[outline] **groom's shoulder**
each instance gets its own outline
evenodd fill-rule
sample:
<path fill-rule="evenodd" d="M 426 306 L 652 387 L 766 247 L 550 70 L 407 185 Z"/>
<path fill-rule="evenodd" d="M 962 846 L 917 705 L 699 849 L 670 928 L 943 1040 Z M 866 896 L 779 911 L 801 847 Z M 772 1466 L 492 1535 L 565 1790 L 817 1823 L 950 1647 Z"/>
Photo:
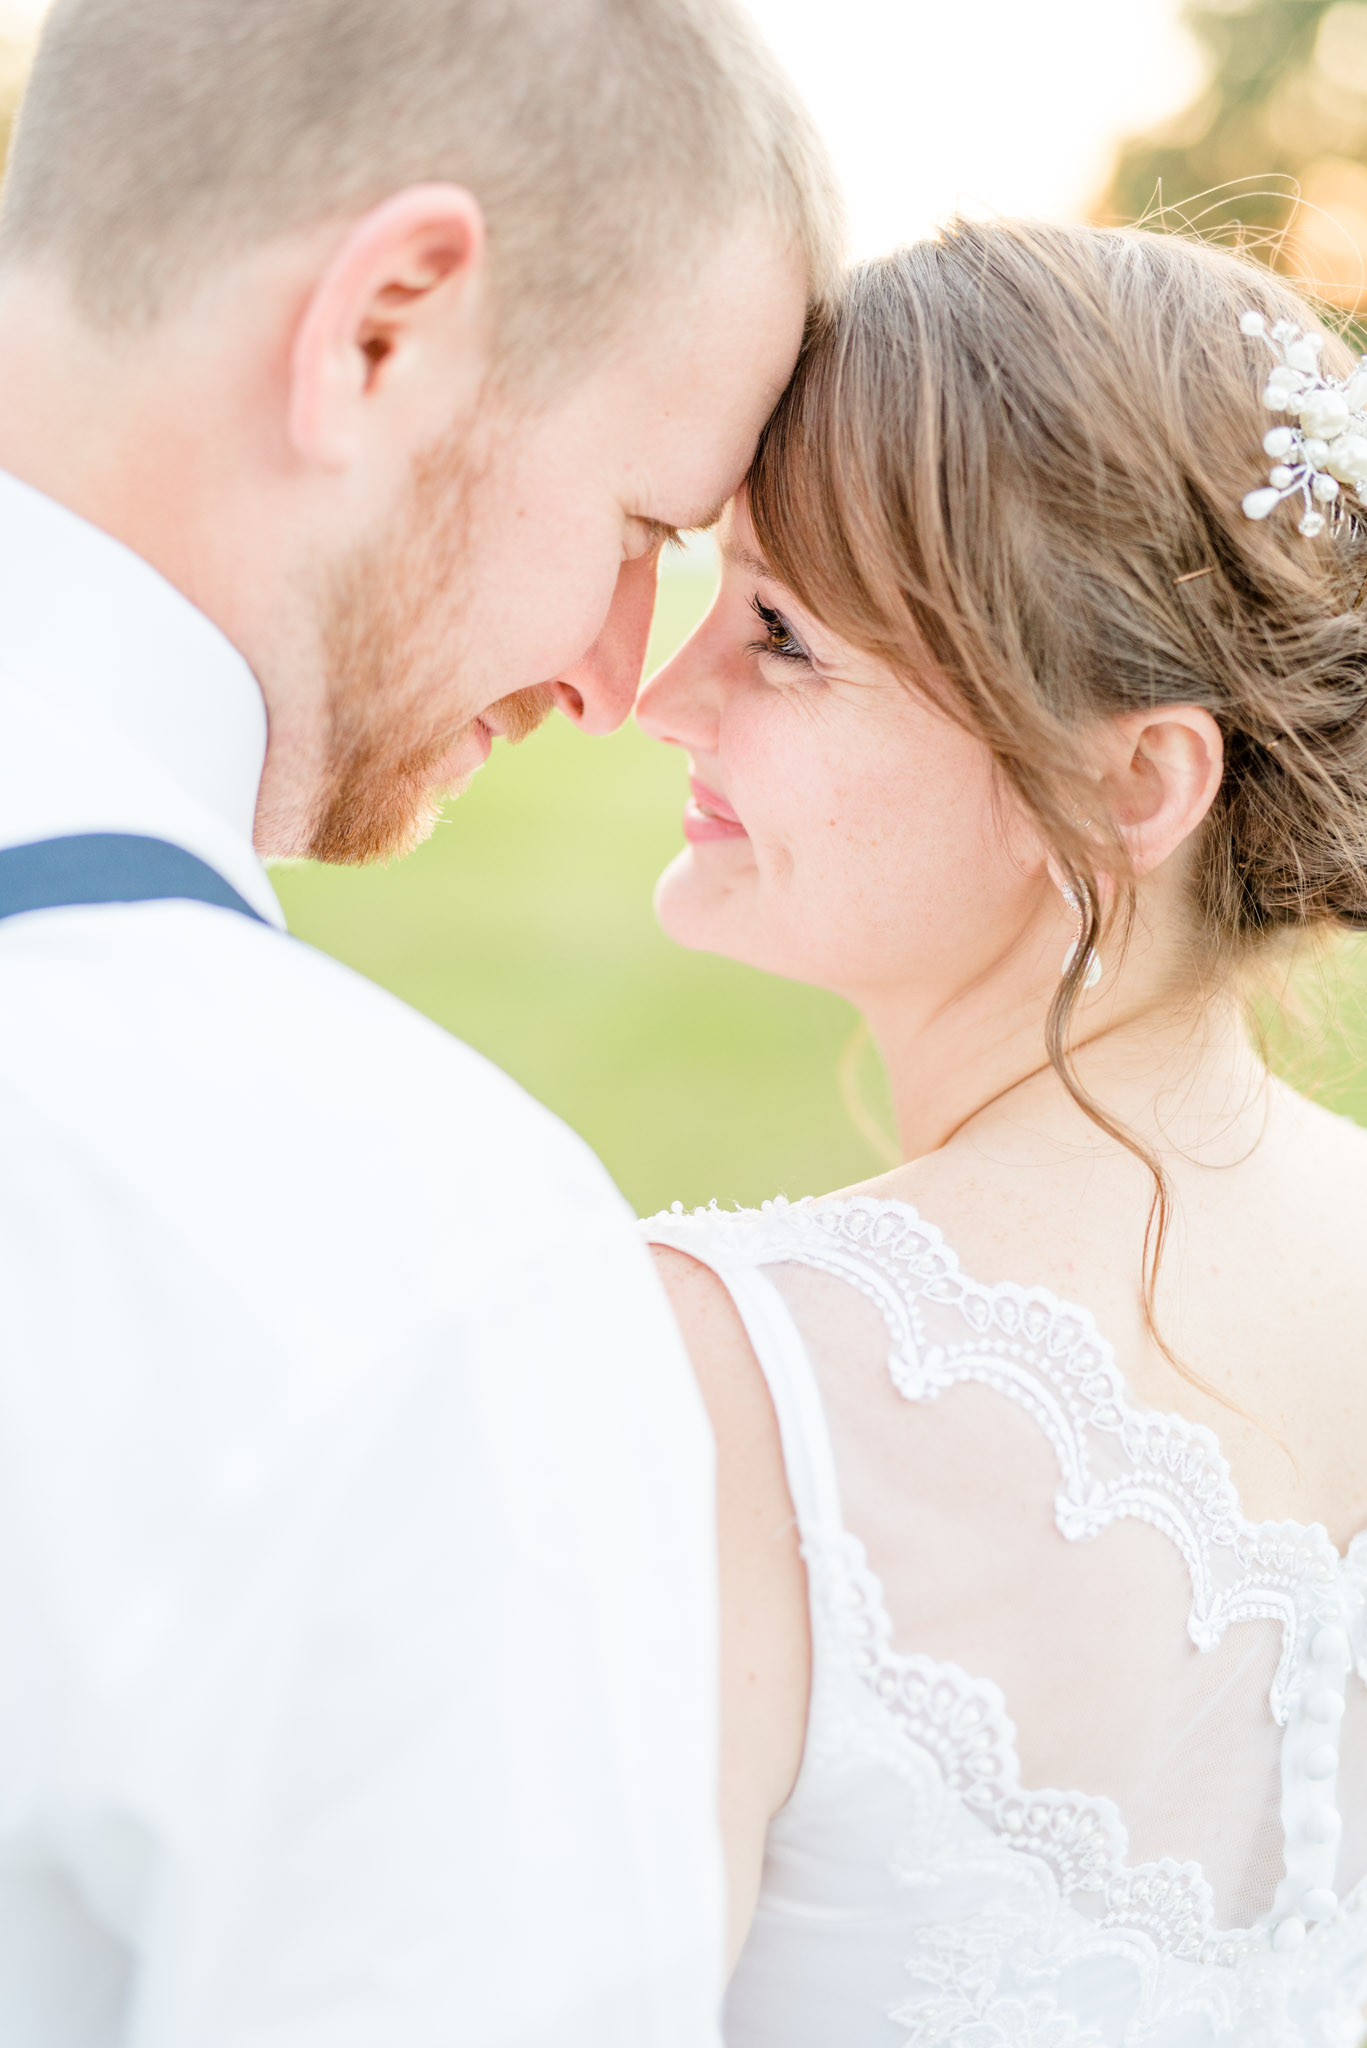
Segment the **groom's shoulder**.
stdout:
<path fill-rule="evenodd" d="M 545 1206 L 604 1198 L 616 1213 L 623 1206 L 598 1159 L 577 1134 L 485 1055 L 396 996 L 343 964 L 303 944 L 287 941 L 281 966 L 284 1001 L 266 1023 L 271 1057 L 297 1075 L 306 1068 L 311 1111 L 332 1116 L 340 1100 L 348 1120 L 406 1155 L 416 1149 L 429 1173 L 443 1185 L 458 1175 L 466 1195 L 478 1204 L 495 1199 L 513 1199 L 525 1215 Z"/>
<path fill-rule="evenodd" d="M 436 1228 L 468 1221 L 483 1234 L 499 1210 L 515 1204 L 521 1233 L 534 1235 L 568 1218 L 621 1217 L 622 1200 L 585 1143 L 479 1052 L 349 968 L 286 935 L 198 905 L 158 904 L 32 919 L 28 945 L 8 950 L 7 1003 L 0 1007 L 0 1087 L 20 1088 L 31 1110 L 85 1130 L 94 1149 L 122 1150 L 129 1167 L 211 1176 L 216 1164 L 233 1180 L 255 1170 L 266 1202 L 281 1196 L 317 1211 L 388 1218 L 399 1210 Z"/>

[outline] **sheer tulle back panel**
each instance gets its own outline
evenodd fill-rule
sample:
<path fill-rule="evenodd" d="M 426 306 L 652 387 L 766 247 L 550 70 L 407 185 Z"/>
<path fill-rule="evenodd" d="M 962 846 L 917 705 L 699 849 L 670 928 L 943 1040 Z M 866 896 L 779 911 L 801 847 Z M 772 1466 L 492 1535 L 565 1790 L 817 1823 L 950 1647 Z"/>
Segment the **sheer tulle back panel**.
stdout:
<path fill-rule="evenodd" d="M 1080 1530 L 1066 1508 L 1089 1488 L 1125 1485 L 1134 1465 L 1121 1434 L 1085 1431 L 1085 1473 L 1064 1474 L 1059 1449 L 1071 1426 L 1044 1374 L 1033 1371 L 1031 1343 L 981 1337 L 956 1303 L 921 1299 L 916 1308 L 919 1375 L 898 1358 L 885 1313 L 851 1282 L 800 1264 L 769 1268 L 806 1344 L 828 1420 L 847 1529 L 862 1542 L 885 1593 L 895 1649 L 950 1663 L 999 1686 L 1015 1729 L 1022 1787 L 1107 1797 L 1129 1833 L 1127 1862 L 1196 1861 L 1210 1884 L 1220 1925 L 1246 1927 L 1269 1910 L 1283 1871 L 1280 1729 L 1270 1703 L 1284 1638 L 1279 1620 L 1234 1619 L 1206 1649 L 1192 1641 L 1193 1572 L 1174 1537 L 1143 1519 L 1143 1500 L 1096 1531 Z M 1367 1869 L 1367 1729 L 1362 1686 L 1353 1685 L 1343 1732 L 1339 1804 L 1346 1826 L 1338 1875 L 1343 1891 Z M 973 1352 L 982 1351 L 985 1371 L 954 1384 L 936 1359 Z"/>

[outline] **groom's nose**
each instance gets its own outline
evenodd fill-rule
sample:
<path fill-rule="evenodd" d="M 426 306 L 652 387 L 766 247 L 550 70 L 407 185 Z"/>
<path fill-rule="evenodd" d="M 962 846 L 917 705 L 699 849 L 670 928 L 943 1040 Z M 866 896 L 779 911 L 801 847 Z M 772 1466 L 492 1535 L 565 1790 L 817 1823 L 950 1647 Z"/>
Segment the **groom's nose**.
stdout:
<path fill-rule="evenodd" d="M 622 564 L 607 617 L 597 639 L 579 662 L 563 671 L 550 687 L 558 709 L 588 733 L 598 735 L 616 730 L 630 713 L 644 668 L 656 597 L 659 555 L 655 549 L 648 555 Z"/>

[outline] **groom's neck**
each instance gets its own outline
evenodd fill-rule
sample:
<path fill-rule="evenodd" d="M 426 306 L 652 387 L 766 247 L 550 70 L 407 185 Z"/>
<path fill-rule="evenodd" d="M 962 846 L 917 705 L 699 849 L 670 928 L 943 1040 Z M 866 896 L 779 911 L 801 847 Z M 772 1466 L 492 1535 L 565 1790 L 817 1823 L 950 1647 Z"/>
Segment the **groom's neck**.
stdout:
<path fill-rule="evenodd" d="M 107 332 L 91 327 L 58 280 L 28 267 L 0 266 L 0 468 L 49 496 L 135 551 L 221 630 L 263 681 L 289 666 L 310 684 L 305 537 L 325 553 L 324 522 L 299 502 L 277 394 L 287 375 L 272 334 L 286 327 L 297 292 L 285 265 L 298 251 L 268 252 L 242 277 L 143 327 Z M 289 709 L 267 694 L 273 723 Z"/>
<path fill-rule="evenodd" d="M 169 330 L 112 334 L 97 333 L 82 320 L 58 283 L 29 270 L 0 270 L 0 439 L 0 466 L 134 549 L 206 610 L 195 565 L 203 552 L 196 537 L 213 491 L 213 421 L 203 417 L 202 377 Z M 197 412 L 203 425 L 197 434 L 191 426 Z"/>

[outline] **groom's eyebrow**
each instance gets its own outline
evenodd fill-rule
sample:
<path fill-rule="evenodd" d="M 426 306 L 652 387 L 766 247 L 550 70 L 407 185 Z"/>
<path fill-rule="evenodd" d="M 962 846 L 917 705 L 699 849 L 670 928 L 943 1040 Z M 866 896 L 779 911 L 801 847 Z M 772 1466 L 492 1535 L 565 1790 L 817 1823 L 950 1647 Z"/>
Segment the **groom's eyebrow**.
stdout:
<path fill-rule="evenodd" d="M 714 506 L 688 521 L 687 531 L 702 531 L 711 529 L 719 523 L 730 502 L 729 496 L 717 502 Z"/>
<path fill-rule="evenodd" d="M 655 546 L 682 545 L 686 534 L 693 532 L 708 530 L 719 522 L 729 500 L 722 500 L 714 506 L 695 516 L 687 517 L 676 525 L 649 517 L 642 521 L 650 529 Z"/>
<path fill-rule="evenodd" d="M 769 564 L 756 553 L 728 543 L 721 549 L 723 560 L 759 579 L 777 581 Z"/>
<path fill-rule="evenodd" d="M 678 526 L 671 526 L 667 520 L 640 518 L 639 523 L 649 532 L 651 548 L 680 548 L 684 546 L 686 536 L 691 533 L 704 533 L 720 519 L 729 501 L 723 499 L 720 505 L 714 505 L 710 511 L 699 513 L 696 519 L 680 519 Z"/>

